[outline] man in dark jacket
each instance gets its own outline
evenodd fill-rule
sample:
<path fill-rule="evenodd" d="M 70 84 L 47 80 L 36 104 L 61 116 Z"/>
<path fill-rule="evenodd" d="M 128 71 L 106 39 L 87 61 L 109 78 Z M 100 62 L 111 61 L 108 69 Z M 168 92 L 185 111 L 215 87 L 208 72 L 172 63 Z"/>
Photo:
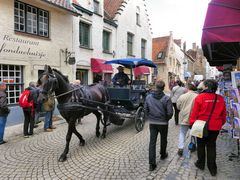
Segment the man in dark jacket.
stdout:
<path fill-rule="evenodd" d="M 8 115 L 10 111 L 7 106 L 7 99 L 5 91 L 6 89 L 6 84 L 4 82 L 0 82 L 0 145 L 5 143 L 7 142 L 3 140 L 4 133 L 7 119 L 7 115 Z"/>
<path fill-rule="evenodd" d="M 156 142 L 158 134 L 160 131 L 161 139 L 161 148 L 160 152 L 162 160 L 168 157 L 168 153 L 166 152 L 167 142 L 168 126 L 168 122 L 171 118 L 173 114 L 173 108 L 172 103 L 170 97 L 165 95 L 163 91 L 165 86 L 165 82 L 160 80 L 156 82 L 156 91 L 150 94 L 146 97 L 145 106 L 145 110 L 149 120 L 150 135 L 149 152 L 149 170 L 152 171 L 156 168 Z"/>

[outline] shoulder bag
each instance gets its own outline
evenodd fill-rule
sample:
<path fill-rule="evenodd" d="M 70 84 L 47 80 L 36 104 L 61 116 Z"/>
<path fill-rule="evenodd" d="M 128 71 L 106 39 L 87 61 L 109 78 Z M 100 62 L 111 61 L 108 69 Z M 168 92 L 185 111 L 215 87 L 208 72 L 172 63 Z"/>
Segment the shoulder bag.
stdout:
<path fill-rule="evenodd" d="M 208 121 L 200 120 L 196 120 L 193 125 L 190 131 L 190 134 L 193 136 L 200 138 L 207 137 L 208 135 L 208 124 L 211 117 L 217 101 L 217 94 L 216 94 L 213 106 L 212 107 L 211 111 L 207 120 Z"/>

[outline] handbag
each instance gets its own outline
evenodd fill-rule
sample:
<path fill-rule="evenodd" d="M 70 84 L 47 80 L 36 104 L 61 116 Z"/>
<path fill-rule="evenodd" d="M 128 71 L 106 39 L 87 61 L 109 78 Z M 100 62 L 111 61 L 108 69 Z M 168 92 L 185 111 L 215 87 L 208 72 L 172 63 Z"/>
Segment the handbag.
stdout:
<path fill-rule="evenodd" d="M 200 120 L 196 120 L 193 125 L 190 131 L 190 134 L 193 136 L 200 138 L 207 137 L 208 135 L 208 123 L 211 117 L 213 111 L 215 107 L 217 100 L 217 94 L 216 94 L 213 106 L 212 107 L 211 111 L 207 120 L 208 121 Z"/>
<path fill-rule="evenodd" d="M 194 152 L 196 149 L 196 141 L 194 136 L 191 136 L 191 141 L 188 146 L 188 149 L 192 152 Z"/>

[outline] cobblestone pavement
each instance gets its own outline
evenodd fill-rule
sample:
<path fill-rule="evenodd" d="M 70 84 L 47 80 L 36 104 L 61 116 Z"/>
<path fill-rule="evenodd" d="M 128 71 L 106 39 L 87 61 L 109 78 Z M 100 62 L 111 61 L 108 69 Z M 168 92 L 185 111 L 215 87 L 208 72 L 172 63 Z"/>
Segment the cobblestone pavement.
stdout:
<path fill-rule="evenodd" d="M 207 168 L 203 171 L 197 169 L 194 165 L 196 158 L 196 152 L 191 154 L 186 150 L 183 157 L 178 157 L 177 152 L 177 147 L 179 126 L 175 126 L 172 119 L 169 127 L 168 148 L 169 157 L 164 160 L 160 160 L 160 154 L 157 155 L 158 162 L 156 170 L 152 172 L 148 172 L 148 149 L 149 137 L 148 122 L 142 132 L 136 133 L 134 126 L 133 121 L 128 120 L 120 127 L 112 125 L 108 128 L 106 139 L 95 138 L 95 127 L 96 121 L 94 116 L 90 115 L 81 120 L 83 124 L 76 127 L 86 140 L 86 145 L 80 148 L 78 138 L 73 134 L 67 161 L 62 163 L 57 161 L 63 151 L 65 144 L 65 137 L 67 129 L 67 125 L 64 120 L 56 121 L 57 127 L 53 132 L 43 132 L 42 127 L 42 123 L 35 131 L 35 135 L 30 138 L 24 138 L 19 135 L 9 136 L 9 132 L 7 132 L 7 139 L 9 142 L 0 146 L 0 179 L 125 179 L 143 180 L 158 179 L 165 179 L 169 180 L 180 179 L 211 179 L 234 180 L 240 179 L 240 160 L 235 159 L 229 162 L 228 157 L 232 151 L 236 152 L 236 144 L 227 134 L 220 135 L 217 142 L 218 153 L 217 155 L 218 173 L 217 177 L 212 178 Z M 158 146 L 157 152 L 159 152 L 159 143 Z M 10 129 L 5 130 L 10 132 Z"/>

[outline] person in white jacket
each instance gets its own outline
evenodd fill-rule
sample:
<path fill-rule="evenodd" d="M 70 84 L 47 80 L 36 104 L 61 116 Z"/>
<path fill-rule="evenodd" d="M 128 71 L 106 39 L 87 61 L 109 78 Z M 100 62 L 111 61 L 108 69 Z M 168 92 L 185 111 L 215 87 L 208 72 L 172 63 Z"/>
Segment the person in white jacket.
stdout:
<path fill-rule="evenodd" d="M 178 120 L 179 122 L 178 116 L 179 118 L 179 109 L 177 107 L 176 103 L 179 97 L 187 91 L 185 87 L 182 87 L 185 85 L 179 80 L 176 81 L 177 85 L 175 86 L 174 86 L 170 94 L 171 99 L 174 109 L 174 114 L 175 124 L 177 125 L 179 124 Z"/>
<path fill-rule="evenodd" d="M 179 134 L 178 155 L 182 157 L 183 153 L 185 138 L 186 134 L 189 128 L 189 116 L 193 105 L 194 99 L 195 99 L 197 95 L 194 91 L 196 90 L 196 87 L 192 84 L 187 84 L 188 92 L 184 94 L 179 97 L 176 103 L 177 104 L 177 108 L 180 110 L 179 115 L 180 130 Z"/>

